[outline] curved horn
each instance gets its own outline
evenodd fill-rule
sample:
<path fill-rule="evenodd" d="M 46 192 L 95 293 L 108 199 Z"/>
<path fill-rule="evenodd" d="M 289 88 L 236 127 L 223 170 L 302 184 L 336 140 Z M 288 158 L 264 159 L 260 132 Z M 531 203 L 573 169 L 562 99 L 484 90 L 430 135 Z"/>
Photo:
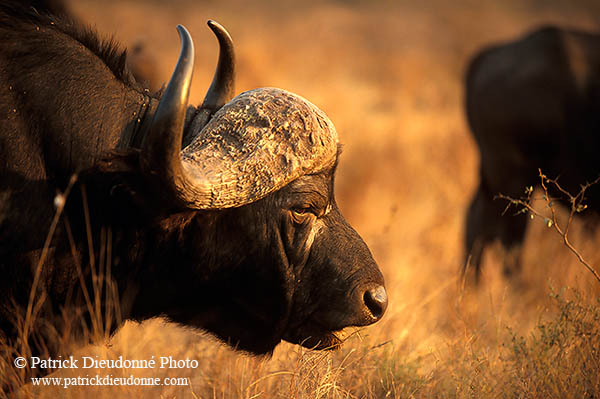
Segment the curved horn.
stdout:
<path fill-rule="evenodd" d="M 219 43 L 220 49 L 218 64 L 211 84 L 200 109 L 208 109 L 213 113 L 233 98 L 235 89 L 234 85 L 235 75 L 235 56 L 232 38 L 224 27 L 215 21 L 209 20 L 207 24 L 217 37 Z"/>
<path fill-rule="evenodd" d="M 193 134 L 201 131 L 208 122 L 211 116 L 219 109 L 233 98 L 235 89 L 235 56 L 232 38 L 224 27 L 215 21 L 210 20 L 206 23 L 216 36 L 219 43 L 219 58 L 212 82 L 206 94 L 202 104 L 198 109 L 191 124 L 183 138 L 183 143 L 182 147 L 185 148 L 194 138 Z"/>
<path fill-rule="evenodd" d="M 148 132 L 144 139 L 140 161 L 142 169 L 153 182 L 160 184 L 159 191 L 172 206 L 193 209 L 217 209 L 241 206 L 261 199 L 304 174 L 320 172 L 334 166 L 337 156 L 338 135 L 332 123 L 322 111 L 300 96 L 275 88 L 256 89 L 242 94 L 218 109 L 201 130 L 195 130 L 193 124 L 185 128 L 192 131 L 193 141 L 180 152 L 193 67 L 193 42 L 185 28 L 178 26 L 182 44 L 180 56 L 170 81 L 160 101 Z M 227 65 L 232 53 L 229 49 L 221 62 L 206 102 L 217 106 L 227 95 L 232 80 L 227 77 L 233 68 L 220 66 Z M 217 36 L 224 38 L 230 48 L 230 39 L 223 29 L 216 27 Z"/>
<path fill-rule="evenodd" d="M 192 39 L 185 27 L 178 25 L 177 29 L 180 36 L 181 44 L 180 54 L 174 71 L 156 110 L 150 127 L 145 137 L 142 145 L 141 162 L 142 169 L 152 175 L 157 175 L 173 190 L 177 193 L 183 174 L 182 166 L 179 155 L 181 147 L 185 116 L 187 107 L 193 71 L 194 59 L 194 48 Z"/>

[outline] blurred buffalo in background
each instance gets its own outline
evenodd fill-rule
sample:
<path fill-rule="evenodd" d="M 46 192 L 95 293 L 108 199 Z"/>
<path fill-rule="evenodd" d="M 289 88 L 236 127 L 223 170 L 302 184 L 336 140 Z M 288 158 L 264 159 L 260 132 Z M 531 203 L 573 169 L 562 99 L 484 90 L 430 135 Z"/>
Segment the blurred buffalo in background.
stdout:
<path fill-rule="evenodd" d="M 480 181 L 466 217 L 466 259 L 463 270 L 472 268 L 477 282 L 480 278 L 482 255 L 485 248 L 497 238 L 505 251 L 503 271 L 508 276 L 520 270 L 521 250 L 528 218 L 526 214 L 503 214 L 508 202 L 495 198 L 499 193 L 515 199 L 523 197 L 524 189 L 540 184 L 539 168 L 549 178 L 559 177 L 560 186 L 573 194 L 578 193 L 581 185 L 597 178 L 600 173 L 598 151 L 600 143 L 600 35 L 548 26 L 538 29 L 517 40 L 486 48 L 473 58 L 466 75 L 466 115 L 473 135 L 480 151 Z M 588 192 L 587 203 L 592 210 L 599 210 L 600 192 L 593 186 Z"/>

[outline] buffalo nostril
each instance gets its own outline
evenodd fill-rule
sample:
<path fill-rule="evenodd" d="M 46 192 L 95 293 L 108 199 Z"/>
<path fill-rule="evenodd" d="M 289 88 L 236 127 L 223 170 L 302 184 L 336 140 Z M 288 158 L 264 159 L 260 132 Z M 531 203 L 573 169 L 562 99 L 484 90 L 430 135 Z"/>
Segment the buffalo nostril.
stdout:
<path fill-rule="evenodd" d="M 386 309 L 388 304 L 388 300 L 385 288 L 381 285 L 368 289 L 365 293 L 363 298 L 365 304 L 371 313 L 376 319 L 380 319 L 383 315 Z"/>

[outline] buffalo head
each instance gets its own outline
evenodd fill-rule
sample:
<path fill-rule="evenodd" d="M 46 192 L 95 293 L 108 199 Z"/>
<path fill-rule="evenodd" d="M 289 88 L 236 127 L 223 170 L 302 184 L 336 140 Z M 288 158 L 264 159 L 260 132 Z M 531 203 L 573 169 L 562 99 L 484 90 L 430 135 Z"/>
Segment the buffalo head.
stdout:
<path fill-rule="evenodd" d="M 388 304 L 382 276 L 367 246 L 342 216 L 334 198 L 334 179 L 339 153 L 338 137 L 334 125 L 322 111 L 300 96 L 275 88 L 261 88 L 242 93 L 233 99 L 234 55 L 230 35 L 212 20 L 209 24 L 219 40 L 221 49 L 218 67 L 213 82 L 201 108 L 187 107 L 192 75 L 194 54 L 192 39 L 184 27 L 178 27 L 182 45 L 181 53 L 170 82 L 154 111 L 152 122 L 141 130 L 141 137 L 131 137 L 130 146 L 138 146 L 140 168 L 159 196 L 173 211 L 157 224 L 163 241 L 152 254 L 150 263 L 162 266 L 145 268 L 131 308 L 131 317 L 141 319 L 158 314 L 178 323 L 207 330 L 237 348 L 256 353 L 269 353 L 282 340 L 322 349 L 336 346 L 341 342 L 336 332 L 348 326 L 366 326 L 380 319 Z"/>

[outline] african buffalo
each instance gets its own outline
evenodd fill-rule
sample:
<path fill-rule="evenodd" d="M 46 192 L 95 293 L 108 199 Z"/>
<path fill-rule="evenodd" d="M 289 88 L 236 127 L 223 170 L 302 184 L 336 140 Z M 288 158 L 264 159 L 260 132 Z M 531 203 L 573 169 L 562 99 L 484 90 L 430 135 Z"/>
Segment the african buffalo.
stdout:
<path fill-rule="evenodd" d="M 539 185 L 538 167 L 549 178 L 559 177 L 560 186 L 574 194 L 579 192 L 581 184 L 593 181 L 600 173 L 600 166 L 597 153 L 600 143 L 600 35 L 545 26 L 516 41 L 490 47 L 479 53 L 470 64 L 466 77 L 466 113 L 471 130 L 480 151 L 480 183 L 466 216 L 466 254 L 477 280 L 480 275 L 482 254 L 486 246 L 497 238 L 505 249 L 504 272 L 507 276 L 520 270 L 521 247 L 527 224 L 527 215 L 510 212 L 503 214 L 508 202 L 493 198 L 500 193 L 515 199 L 523 197 L 526 187 Z M 600 190 L 593 186 L 588 192 L 588 205 L 591 210 L 600 210 Z"/>
<path fill-rule="evenodd" d="M 258 354 L 270 353 L 281 340 L 319 349 L 340 345 L 338 331 L 348 326 L 366 326 L 382 318 L 388 304 L 382 276 L 366 244 L 340 213 L 334 197 L 334 176 L 340 153 L 336 128 L 324 113 L 302 97 L 277 88 L 258 88 L 234 97 L 234 51 L 230 36 L 216 21 L 208 23 L 220 43 L 220 55 L 214 78 L 201 107 L 187 106 L 194 61 L 193 41 L 184 26 L 177 27 L 181 42 L 180 55 L 166 90 L 155 96 L 137 86 L 126 67 L 125 55 L 114 43 L 102 41 L 90 29 L 39 14 L 14 2 L 0 4 L 0 281 L 0 339 L 19 354 L 27 345 L 32 353 L 58 354 L 65 339 L 77 339 L 98 328 L 112 332 L 126 319 L 139 321 L 159 316 L 176 323 L 208 331 L 238 349 Z"/>

